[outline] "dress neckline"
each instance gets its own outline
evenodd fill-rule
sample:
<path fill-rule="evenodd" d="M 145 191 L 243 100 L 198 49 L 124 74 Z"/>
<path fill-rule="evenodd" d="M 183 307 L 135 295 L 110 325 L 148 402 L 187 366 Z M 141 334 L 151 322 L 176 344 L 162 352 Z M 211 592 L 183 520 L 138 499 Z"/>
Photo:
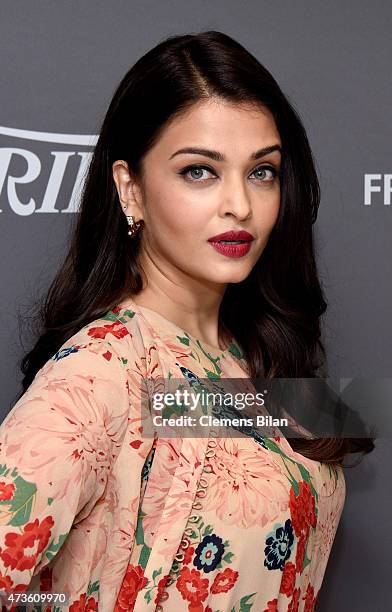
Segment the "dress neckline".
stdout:
<path fill-rule="evenodd" d="M 225 329 L 228 334 L 228 340 L 224 348 L 219 348 L 209 344 L 206 342 L 194 336 L 177 324 L 160 313 L 148 307 L 140 305 L 133 301 L 133 299 L 129 297 L 121 302 L 121 306 L 131 306 L 134 311 L 139 312 L 148 320 L 159 323 L 166 328 L 169 326 L 173 328 L 183 335 L 185 334 L 192 342 L 206 349 L 215 356 L 225 354 L 229 352 L 229 348 L 232 343 L 236 343 L 232 334 L 225 326 Z"/>

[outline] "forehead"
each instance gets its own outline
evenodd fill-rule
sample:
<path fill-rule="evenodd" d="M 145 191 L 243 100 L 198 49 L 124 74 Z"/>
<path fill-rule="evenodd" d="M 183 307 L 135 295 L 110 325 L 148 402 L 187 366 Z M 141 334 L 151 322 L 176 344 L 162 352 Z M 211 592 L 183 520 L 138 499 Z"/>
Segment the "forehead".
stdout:
<path fill-rule="evenodd" d="M 219 99 L 210 99 L 198 102 L 168 122 L 156 144 L 159 149 L 166 152 L 174 147 L 197 145 L 205 147 L 213 147 L 223 152 L 234 150 L 240 155 L 242 151 L 247 158 L 250 150 L 274 144 L 282 144 L 272 113 L 266 108 L 261 105 L 246 103 L 230 102 Z"/>

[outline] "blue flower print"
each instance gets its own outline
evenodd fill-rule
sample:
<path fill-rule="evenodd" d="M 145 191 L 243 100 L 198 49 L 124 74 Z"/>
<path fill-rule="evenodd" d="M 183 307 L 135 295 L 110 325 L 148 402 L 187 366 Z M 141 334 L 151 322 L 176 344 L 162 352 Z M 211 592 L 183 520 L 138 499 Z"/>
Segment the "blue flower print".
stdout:
<path fill-rule="evenodd" d="M 213 405 L 212 410 L 214 416 L 233 419 L 233 417 L 239 419 L 245 417 L 242 413 L 231 405 Z M 238 425 L 232 424 L 231 427 L 244 434 L 253 437 L 255 441 L 263 447 L 267 449 L 264 439 L 253 426 L 242 425 Z"/>
<path fill-rule="evenodd" d="M 51 359 L 57 361 L 71 354 L 71 353 L 78 352 L 79 348 L 77 346 L 73 345 L 74 346 L 64 348 L 59 350 L 53 355 Z"/>
<path fill-rule="evenodd" d="M 195 557 L 192 563 L 200 570 L 202 570 L 206 573 L 213 571 L 221 560 L 225 548 L 220 537 L 213 534 L 205 536 L 195 549 Z"/>
<path fill-rule="evenodd" d="M 178 364 L 183 374 L 187 379 L 192 387 L 197 386 L 204 387 L 205 390 L 211 393 L 215 392 L 225 395 L 225 390 L 223 386 L 215 382 L 213 384 L 209 383 L 208 386 L 202 384 L 200 380 L 192 371 L 185 367 Z M 231 419 L 236 418 L 241 419 L 244 415 L 231 404 L 230 405 L 224 404 L 212 404 L 212 412 L 213 416 L 218 417 L 230 418 Z M 243 425 L 236 425 L 232 424 L 232 428 L 248 436 L 252 436 L 256 443 L 260 444 L 263 448 L 267 449 L 264 439 L 259 433 L 255 427 Z"/>
<path fill-rule="evenodd" d="M 152 464 L 156 449 L 155 445 L 153 449 L 152 449 L 150 457 L 145 460 L 142 471 L 142 480 L 148 480 L 149 475 L 151 470 Z"/>
<path fill-rule="evenodd" d="M 268 534 L 266 541 L 266 546 L 264 550 L 266 557 L 263 564 L 270 570 L 275 569 L 283 570 L 284 565 L 287 559 L 289 559 L 291 552 L 291 548 L 293 544 L 294 540 L 293 530 L 291 520 L 287 519 L 283 528 L 280 524 L 275 525 L 275 531 Z"/>
<path fill-rule="evenodd" d="M 183 366 L 179 365 L 180 368 L 183 374 L 187 379 L 191 385 L 192 386 L 197 385 L 201 385 L 200 379 L 190 370 L 187 368 Z"/>

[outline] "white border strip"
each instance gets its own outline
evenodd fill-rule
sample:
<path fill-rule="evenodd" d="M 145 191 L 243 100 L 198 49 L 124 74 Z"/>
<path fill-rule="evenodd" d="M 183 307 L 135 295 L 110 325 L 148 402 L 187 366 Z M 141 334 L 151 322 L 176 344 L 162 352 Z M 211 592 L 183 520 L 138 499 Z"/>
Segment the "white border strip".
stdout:
<path fill-rule="evenodd" d="M 10 136 L 17 138 L 37 141 L 58 143 L 74 145 L 95 146 L 98 139 L 97 135 L 60 134 L 58 133 L 42 132 L 25 130 L 0 126 L 0 135 Z"/>

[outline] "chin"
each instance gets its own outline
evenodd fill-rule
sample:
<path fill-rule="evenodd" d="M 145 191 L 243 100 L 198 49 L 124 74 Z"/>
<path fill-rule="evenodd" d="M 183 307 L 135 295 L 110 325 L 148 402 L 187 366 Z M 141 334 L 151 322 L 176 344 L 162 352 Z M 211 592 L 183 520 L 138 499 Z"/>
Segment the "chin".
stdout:
<path fill-rule="evenodd" d="M 234 272 L 232 271 L 225 274 L 219 274 L 209 279 L 212 282 L 216 282 L 222 284 L 235 283 L 239 283 L 245 280 L 249 275 L 252 269 L 247 267 L 246 269 L 240 270 Z"/>

